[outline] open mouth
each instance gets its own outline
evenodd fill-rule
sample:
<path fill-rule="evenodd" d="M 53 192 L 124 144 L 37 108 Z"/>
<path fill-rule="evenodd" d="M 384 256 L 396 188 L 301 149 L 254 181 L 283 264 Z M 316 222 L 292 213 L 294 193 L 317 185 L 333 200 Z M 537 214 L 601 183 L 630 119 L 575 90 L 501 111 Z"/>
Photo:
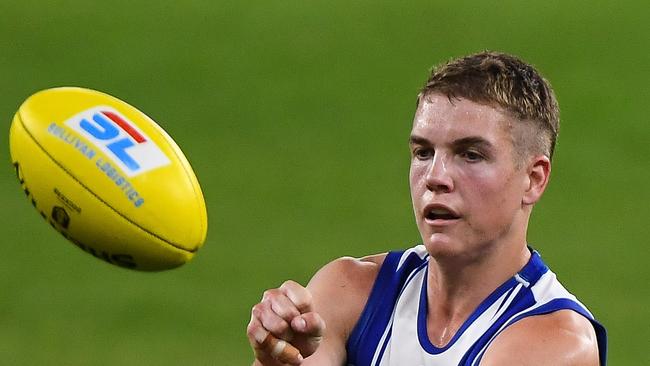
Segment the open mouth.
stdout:
<path fill-rule="evenodd" d="M 460 218 L 460 216 L 450 209 L 443 206 L 433 205 L 426 208 L 425 211 L 425 217 L 428 221 L 445 220 L 443 221 L 454 220 Z"/>

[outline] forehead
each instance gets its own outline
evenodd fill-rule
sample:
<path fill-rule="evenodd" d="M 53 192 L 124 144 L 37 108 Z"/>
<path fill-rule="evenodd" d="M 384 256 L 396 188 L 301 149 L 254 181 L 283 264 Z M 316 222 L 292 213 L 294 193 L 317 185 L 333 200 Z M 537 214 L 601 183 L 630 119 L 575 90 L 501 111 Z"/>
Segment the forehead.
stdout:
<path fill-rule="evenodd" d="M 498 109 L 488 105 L 481 104 L 465 99 L 455 99 L 451 100 L 446 96 L 439 94 L 431 94 L 422 98 L 416 111 L 413 123 L 412 135 L 424 138 L 434 143 L 443 143 L 447 140 L 455 140 L 470 137 L 479 137 L 495 144 L 508 143 L 512 142 L 510 131 L 513 124 L 512 118 Z"/>

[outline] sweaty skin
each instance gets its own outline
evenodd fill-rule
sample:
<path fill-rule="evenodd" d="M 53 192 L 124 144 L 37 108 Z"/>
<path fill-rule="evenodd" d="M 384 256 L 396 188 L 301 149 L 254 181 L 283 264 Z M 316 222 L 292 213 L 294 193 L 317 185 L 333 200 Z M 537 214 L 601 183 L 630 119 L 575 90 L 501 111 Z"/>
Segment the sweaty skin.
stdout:
<path fill-rule="evenodd" d="M 526 128 L 500 109 L 463 99 L 451 100 L 444 95 L 432 94 L 422 99 L 416 112 L 409 143 L 411 153 L 410 186 L 415 218 L 424 245 L 430 255 L 427 292 L 428 300 L 427 333 L 433 345 L 443 346 L 449 342 L 462 324 L 485 297 L 524 266 L 530 256 L 526 243 L 527 227 L 533 205 L 540 199 L 547 185 L 551 169 L 550 159 L 543 155 L 526 156 L 519 164 L 512 140 L 514 129 Z M 385 254 L 360 259 L 342 258 L 329 263 L 317 272 L 306 288 L 292 281 L 285 282 L 280 288 L 267 291 L 261 302 L 254 306 L 247 334 L 256 355 L 255 365 L 344 365 L 346 358 L 345 344 L 363 309 Z M 597 366 L 599 362 L 595 332 L 588 320 L 574 312 L 563 310 L 550 314 L 526 318 L 512 325 L 499 335 L 490 346 L 481 362 L 483 366 L 512 365 Z M 268 335 L 287 342 L 287 347 L 296 347 L 301 355 L 279 362 L 280 355 L 264 341 Z"/>

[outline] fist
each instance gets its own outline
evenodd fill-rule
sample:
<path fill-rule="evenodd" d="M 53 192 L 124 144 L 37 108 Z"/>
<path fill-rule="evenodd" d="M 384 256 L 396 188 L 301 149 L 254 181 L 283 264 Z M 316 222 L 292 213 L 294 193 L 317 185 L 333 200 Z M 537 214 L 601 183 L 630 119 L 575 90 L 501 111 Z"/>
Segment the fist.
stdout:
<path fill-rule="evenodd" d="M 311 293 L 304 287 L 293 281 L 286 281 L 278 288 L 265 291 L 262 298 L 261 302 L 253 306 L 251 320 L 247 328 L 247 336 L 256 356 L 256 360 L 264 366 L 288 365 L 301 365 L 305 357 L 313 354 L 317 349 L 322 341 L 325 324 L 319 314 L 313 311 L 313 303 Z"/>

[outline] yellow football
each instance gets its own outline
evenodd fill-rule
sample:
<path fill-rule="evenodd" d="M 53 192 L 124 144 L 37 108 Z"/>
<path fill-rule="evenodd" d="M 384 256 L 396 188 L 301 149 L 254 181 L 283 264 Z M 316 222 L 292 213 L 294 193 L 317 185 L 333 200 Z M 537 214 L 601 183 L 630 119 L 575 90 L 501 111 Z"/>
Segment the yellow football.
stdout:
<path fill-rule="evenodd" d="M 41 91 L 29 97 L 20 107 L 13 120 L 10 131 L 10 154 L 21 186 L 31 203 L 47 222 L 75 245 L 91 255 L 117 266 L 146 271 L 164 270 L 180 266 L 190 260 L 205 241 L 207 230 L 207 212 L 201 188 L 189 163 L 180 149 L 168 134 L 150 118 L 134 107 L 114 97 L 94 90 L 72 87 L 64 87 Z"/>

